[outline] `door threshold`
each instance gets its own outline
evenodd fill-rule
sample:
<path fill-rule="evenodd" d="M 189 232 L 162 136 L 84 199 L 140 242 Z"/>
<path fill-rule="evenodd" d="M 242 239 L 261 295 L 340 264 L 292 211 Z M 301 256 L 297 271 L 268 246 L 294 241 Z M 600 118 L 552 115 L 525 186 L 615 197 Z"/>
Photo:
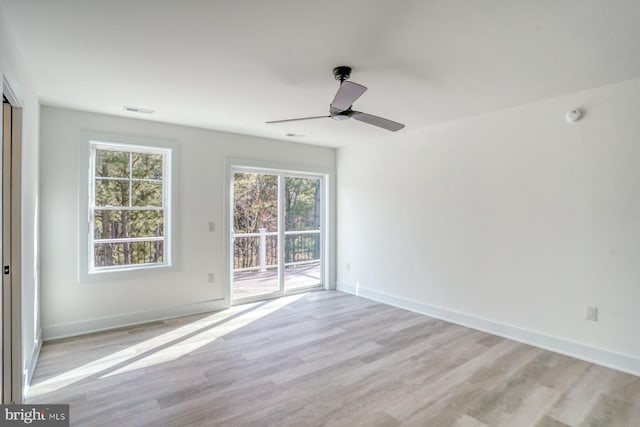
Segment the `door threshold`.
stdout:
<path fill-rule="evenodd" d="M 316 286 L 306 287 L 292 290 L 284 293 L 279 293 L 263 294 L 259 295 L 240 298 L 232 300 L 231 305 L 232 306 L 240 305 L 244 304 L 276 299 L 279 298 L 304 293 L 322 291 L 327 289 L 322 285 L 318 285 Z"/>

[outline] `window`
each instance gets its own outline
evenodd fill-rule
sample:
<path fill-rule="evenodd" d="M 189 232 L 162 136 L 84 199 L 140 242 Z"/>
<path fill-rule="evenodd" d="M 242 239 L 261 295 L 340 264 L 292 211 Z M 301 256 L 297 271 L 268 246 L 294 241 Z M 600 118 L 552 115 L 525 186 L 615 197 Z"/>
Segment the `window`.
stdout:
<path fill-rule="evenodd" d="M 170 264 L 170 246 L 168 241 L 170 234 L 170 177 L 171 149 L 98 142 L 92 141 L 90 145 L 89 189 L 89 272 L 109 271 L 150 266 L 162 266 Z"/>

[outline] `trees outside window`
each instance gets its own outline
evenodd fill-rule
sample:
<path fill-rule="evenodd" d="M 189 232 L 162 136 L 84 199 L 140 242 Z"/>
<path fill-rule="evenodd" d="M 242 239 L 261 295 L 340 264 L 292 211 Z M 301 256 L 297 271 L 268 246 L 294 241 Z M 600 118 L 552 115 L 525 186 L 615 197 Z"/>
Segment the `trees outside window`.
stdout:
<path fill-rule="evenodd" d="M 169 218 L 169 189 L 170 161 L 171 149 L 142 147 L 111 143 L 91 142 L 89 201 L 90 227 L 89 231 L 90 271 L 110 270 L 153 265 L 167 265 L 169 258 L 168 232 Z"/>
<path fill-rule="evenodd" d="M 235 240 L 234 261 L 234 268 L 239 269 L 257 268 L 260 240 L 257 234 L 261 229 L 266 231 L 266 265 L 273 266 L 277 264 L 278 200 L 278 175 L 246 172 L 235 172 L 234 177 L 234 206 L 233 227 L 235 235 L 241 237 Z M 286 264 L 320 260 L 321 198 L 321 180 L 316 177 L 306 177 L 284 176 L 282 188 L 284 192 L 284 208 L 282 213 L 284 217 L 284 255 Z M 248 233 L 248 237 L 241 236 Z"/>

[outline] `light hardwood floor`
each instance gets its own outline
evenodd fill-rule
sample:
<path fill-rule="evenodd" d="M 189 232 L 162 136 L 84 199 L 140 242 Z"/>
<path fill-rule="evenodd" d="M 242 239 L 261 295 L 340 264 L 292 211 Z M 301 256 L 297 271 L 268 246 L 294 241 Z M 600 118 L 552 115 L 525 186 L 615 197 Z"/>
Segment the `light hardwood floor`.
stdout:
<path fill-rule="evenodd" d="M 28 397 L 28 403 L 70 403 L 72 426 L 450 426 L 467 427 L 494 426 L 640 426 L 640 378 L 565 356 L 339 292 L 321 291 L 239 306 L 223 311 L 53 342 L 44 345 Z"/>

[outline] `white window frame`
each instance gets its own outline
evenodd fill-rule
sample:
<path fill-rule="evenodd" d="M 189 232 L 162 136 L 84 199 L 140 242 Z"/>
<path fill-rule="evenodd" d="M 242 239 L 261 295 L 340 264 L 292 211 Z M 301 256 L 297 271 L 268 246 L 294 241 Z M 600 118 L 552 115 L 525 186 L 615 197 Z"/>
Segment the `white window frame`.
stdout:
<path fill-rule="evenodd" d="M 89 275 L 113 272 L 144 270 L 162 267 L 168 267 L 172 265 L 172 249 L 173 245 L 172 238 L 172 215 L 173 211 L 172 200 L 172 159 L 173 149 L 152 145 L 141 145 L 122 142 L 110 142 L 101 140 L 89 139 L 88 189 L 85 195 L 87 202 L 88 227 L 87 234 L 87 271 Z M 164 217 L 163 226 L 163 237 L 130 238 L 122 239 L 95 239 L 95 232 L 94 213 L 96 209 L 104 209 L 105 207 L 95 207 L 95 162 L 97 149 L 134 153 L 150 153 L 163 155 L 162 191 L 163 195 L 162 206 L 156 210 L 163 210 Z M 96 243 L 133 242 L 139 241 L 163 241 L 163 262 L 153 263 L 120 265 L 114 266 L 95 266 L 95 260 L 94 247 Z M 147 207 L 113 207 L 114 210 L 151 210 Z M 125 179 L 131 184 L 135 179 L 131 178 L 133 172 L 130 167 L 129 177 Z"/>

